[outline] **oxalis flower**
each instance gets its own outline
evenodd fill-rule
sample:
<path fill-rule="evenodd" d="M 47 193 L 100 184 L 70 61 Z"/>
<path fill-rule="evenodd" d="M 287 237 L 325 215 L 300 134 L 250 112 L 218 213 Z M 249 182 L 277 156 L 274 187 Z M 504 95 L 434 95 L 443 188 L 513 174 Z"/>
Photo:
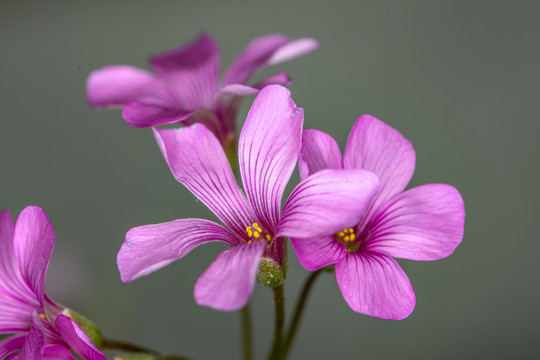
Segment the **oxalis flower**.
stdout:
<path fill-rule="evenodd" d="M 453 186 L 442 184 L 429 184 L 403 191 L 413 175 L 415 164 L 415 152 L 410 142 L 397 131 L 372 116 L 364 115 L 358 119 L 351 132 L 344 151 L 343 162 L 337 142 L 328 135 L 318 130 L 304 130 L 299 167 L 301 179 L 328 169 L 367 169 L 378 175 L 381 187 L 365 214 L 352 226 L 343 228 L 331 236 L 307 238 L 290 237 L 301 264 L 308 270 L 315 270 L 335 263 L 335 277 L 345 300 L 354 311 L 381 318 L 398 320 L 405 318 L 414 310 L 415 296 L 408 277 L 393 258 L 400 258 L 414 260 L 437 260 L 450 255 L 461 242 L 464 229 L 464 203 L 458 191 Z"/>
<path fill-rule="evenodd" d="M 70 352 L 70 348 L 86 360 L 105 360 L 104 356 L 100 353 L 89 337 L 73 319 L 72 313 L 57 304 L 46 295 L 44 289 L 45 276 L 55 241 L 55 234 L 51 223 L 44 211 L 35 205 L 23 209 L 15 224 L 8 210 L 0 212 L 0 334 L 14 334 L 0 342 L 0 358 L 3 359 L 9 355 L 11 359 L 29 360 L 42 359 L 75 359 Z"/>
<path fill-rule="evenodd" d="M 130 125 L 138 128 L 178 122 L 188 125 L 195 122 L 204 123 L 207 128 L 212 131 L 226 148 L 233 145 L 236 132 L 235 119 L 241 97 L 255 94 L 266 85 L 273 84 L 287 85 L 291 81 L 286 73 L 281 72 L 271 76 L 252 86 L 245 85 L 254 73 L 261 68 L 289 60 L 315 50 L 319 45 L 314 39 L 306 38 L 294 40 L 282 35 L 269 35 L 254 39 L 236 59 L 220 80 L 219 75 L 220 55 L 217 43 L 208 34 L 203 33 L 189 45 L 150 57 L 150 66 L 154 74 L 127 65 L 108 66 L 91 73 L 86 84 L 89 104 L 93 107 L 123 107 L 122 117 Z"/>
<path fill-rule="evenodd" d="M 229 163 L 216 137 L 200 123 L 185 128 L 154 130 L 158 144 L 175 178 L 212 210 L 225 226 L 203 219 L 183 219 L 161 224 L 136 227 L 129 231 L 118 255 L 118 264 L 122 281 L 127 282 L 150 273 L 184 256 L 197 246 L 209 242 L 220 241 L 232 246 L 220 253 L 212 264 L 197 280 L 194 293 L 196 302 L 219 310 L 229 311 L 241 308 L 248 302 L 254 286 L 261 259 L 279 266 L 283 265 L 283 238 L 291 236 L 306 238 L 330 236 L 345 227 L 353 226 L 373 195 L 378 191 L 378 179 L 373 173 L 363 170 L 325 170 L 305 179 L 292 191 L 281 212 L 281 197 L 299 156 L 303 119 L 303 110 L 295 106 L 287 89 L 278 85 L 272 85 L 263 89 L 256 98 L 245 122 L 239 138 L 239 167 L 247 199 L 237 184 Z"/>

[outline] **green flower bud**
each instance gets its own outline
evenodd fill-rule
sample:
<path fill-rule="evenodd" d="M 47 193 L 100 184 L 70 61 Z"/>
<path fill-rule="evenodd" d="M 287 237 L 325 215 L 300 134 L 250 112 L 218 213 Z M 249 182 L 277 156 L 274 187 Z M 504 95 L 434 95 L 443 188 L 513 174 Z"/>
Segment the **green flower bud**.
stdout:
<path fill-rule="evenodd" d="M 93 343 L 97 348 L 101 348 L 103 341 L 102 333 L 96 324 L 90 320 L 72 310 L 65 308 L 62 314 L 69 317 L 75 321 L 80 327 L 88 336 Z"/>
<path fill-rule="evenodd" d="M 271 259 L 263 257 L 260 262 L 259 265 L 257 277 L 258 281 L 265 286 L 272 288 L 281 285 L 284 281 L 284 274 L 282 268 L 278 263 Z"/>

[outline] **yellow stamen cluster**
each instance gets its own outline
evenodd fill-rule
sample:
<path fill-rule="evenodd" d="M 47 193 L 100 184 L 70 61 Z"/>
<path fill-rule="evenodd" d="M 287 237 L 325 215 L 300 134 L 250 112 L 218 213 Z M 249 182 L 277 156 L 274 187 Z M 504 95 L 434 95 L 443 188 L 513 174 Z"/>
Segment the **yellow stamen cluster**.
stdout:
<path fill-rule="evenodd" d="M 353 243 L 356 239 L 356 235 L 354 230 L 353 228 L 349 228 L 341 231 L 334 235 L 334 237 L 337 241 L 346 246 L 346 250 L 349 252 L 352 252 L 351 246 L 354 247 Z"/>
<path fill-rule="evenodd" d="M 346 243 L 354 241 L 356 238 L 356 236 L 353 228 L 348 228 L 350 229 L 345 229 L 336 234 L 336 240 L 340 240 Z"/>
<path fill-rule="evenodd" d="M 246 229 L 246 232 L 251 239 L 247 242 L 252 244 L 254 238 L 256 240 L 259 239 L 264 239 L 267 243 L 267 248 L 269 248 L 272 239 L 270 235 L 260 227 L 258 223 L 253 223 L 252 226 L 248 226 Z"/>
<path fill-rule="evenodd" d="M 39 316 L 40 318 L 45 319 L 46 317 L 46 315 L 45 314 L 41 314 L 40 312 Z"/>

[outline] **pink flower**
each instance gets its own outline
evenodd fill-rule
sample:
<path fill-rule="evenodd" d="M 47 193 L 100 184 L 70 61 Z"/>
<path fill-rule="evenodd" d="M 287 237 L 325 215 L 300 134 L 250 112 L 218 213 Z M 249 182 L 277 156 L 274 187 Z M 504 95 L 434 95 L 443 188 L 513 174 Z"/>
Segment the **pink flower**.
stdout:
<path fill-rule="evenodd" d="M 378 190 L 378 179 L 372 172 L 363 170 L 325 170 L 307 178 L 295 187 L 281 211 L 281 198 L 299 156 L 302 132 L 303 110 L 295 106 L 287 89 L 278 85 L 270 85 L 262 90 L 255 100 L 242 129 L 238 148 L 239 167 L 246 196 L 237 184 L 229 163 L 215 136 L 199 123 L 185 128 L 155 130 L 155 135 L 162 152 L 175 178 L 212 210 L 225 226 L 204 219 L 183 219 L 160 224 L 137 227 L 129 231 L 118 255 L 118 265 L 123 282 L 128 282 L 157 270 L 186 255 L 194 248 L 205 243 L 219 241 L 230 245 L 199 278 L 195 286 L 195 298 L 198 304 L 209 306 L 217 310 L 230 311 L 241 308 L 248 302 L 254 287 L 261 258 L 270 261 L 280 269 L 283 261 L 283 238 L 291 236 L 302 238 L 330 236 L 344 227 L 353 225 L 365 210 L 371 198 Z"/>
<path fill-rule="evenodd" d="M 55 241 L 55 234 L 51 223 L 44 211 L 35 205 L 23 209 L 15 224 L 8 210 L 0 212 L 0 334 L 14 334 L 0 342 L 0 359 L 21 350 L 19 354 L 12 356 L 21 360 L 50 359 L 74 359 L 69 349 L 73 350 L 85 360 L 105 360 L 105 358 L 73 319 L 63 314 L 64 309 L 51 300 L 44 292 L 45 276 Z"/>
<path fill-rule="evenodd" d="M 245 85 L 257 70 L 289 60 L 315 50 L 319 46 L 315 40 L 308 38 L 294 40 L 282 35 L 270 35 L 254 39 L 236 59 L 220 80 L 219 74 L 220 56 L 217 44 L 208 34 L 204 33 L 190 44 L 150 58 L 150 65 L 154 74 L 127 65 L 108 66 L 91 73 L 87 81 L 87 94 L 90 107 L 123 107 L 122 117 L 131 126 L 140 128 L 178 122 L 188 125 L 195 122 L 200 122 L 213 132 L 223 145 L 230 145 L 236 135 L 235 118 L 241 97 L 255 94 L 266 85 L 273 84 L 287 85 L 291 81 L 286 73 L 281 72 L 267 78 L 252 86 Z"/>
<path fill-rule="evenodd" d="M 449 256 L 461 242 L 463 236 L 465 211 L 463 201 L 458 191 L 453 186 L 442 184 L 429 184 L 403 191 L 413 175 L 415 164 L 415 152 L 410 142 L 397 131 L 372 116 L 364 115 L 359 117 L 351 132 L 342 158 L 337 144 L 334 139 L 325 133 L 315 130 L 305 130 L 299 163 L 300 177 L 304 178 L 325 169 L 367 169 L 377 174 L 380 180 L 381 188 L 358 223 L 331 236 L 307 239 L 290 238 L 300 261 L 307 270 L 315 270 L 335 263 L 335 275 L 340 289 L 346 301 L 354 311 L 377 317 L 396 320 L 405 318 L 414 310 L 415 296 L 409 279 L 393 257 L 414 260 L 436 260 Z"/>

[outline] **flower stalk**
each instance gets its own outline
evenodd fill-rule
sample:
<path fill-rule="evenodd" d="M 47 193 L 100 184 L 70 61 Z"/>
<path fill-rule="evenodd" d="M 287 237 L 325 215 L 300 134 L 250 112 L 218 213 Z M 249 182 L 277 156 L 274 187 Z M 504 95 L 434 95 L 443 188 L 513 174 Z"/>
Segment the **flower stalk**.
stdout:
<path fill-rule="evenodd" d="M 311 273 L 304 284 L 300 298 L 299 298 L 294 311 L 293 319 L 288 330 L 284 343 L 282 352 L 281 359 L 286 359 L 289 350 L 295 337 L 296 332 L 304 311 L 306 302 L 312 288 L 312 286 L 319 275 L 322 273 L 323 269 L 319 269 Z"/>
<path fill-rule="evenodd" d="M 243 360 L 253 360 L 252 335 L 251 316 L 250 305 L 250 301 L 241 309 L 241 316 L 243 347 Z"/>
<path fill-rule="evenodd" d="M 158 352 L 145 348 L 141 346 L 126 342 L 125 342 L 103 338 L 101 346 L 102 349 L 113 350 L 117 350 L 124 351 L 132 353 L 143 353 L 153 355 L 159 357 L 161 356 Z"/>
<path fill-rule="evenodd" d="M 268 356 L 268 360 L 277 360 L 281 358 L 283 349 L 283 334 L 285 313 L 283 284 L 282 285 L 272 288 L 274 297 L 275 309 L 275 321 L 274 336 L 270 355 Z"/>

